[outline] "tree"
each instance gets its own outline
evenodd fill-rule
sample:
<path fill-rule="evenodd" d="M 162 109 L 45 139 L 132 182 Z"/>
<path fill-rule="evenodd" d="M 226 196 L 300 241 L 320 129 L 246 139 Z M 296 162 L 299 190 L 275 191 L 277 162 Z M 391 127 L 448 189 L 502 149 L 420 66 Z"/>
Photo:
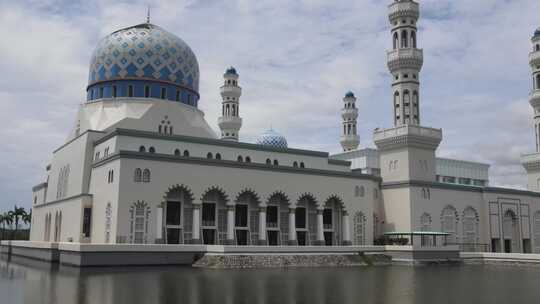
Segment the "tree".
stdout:
<path fill-rule="evenodd" d="M 0 224 L 2 227 L 1 239 L 3 240 L 4 238 L 4 234 L 6 229 L 6 225 L 11 225 L 13 221 L 11 216 L 10 213 L 6 212 L 2 214 L 0 214 Z"/>
<path fill-rule="evenodd" d="M 19 220 L 20 220 L 26 216 L 28 215 L 23 207 L 17 207 L 17 205 L 15 205 L 13 210 L 11 211 L 10 212 L 12 217 L 15 224 L 15 228 L 13 232 L 13 239 L 15 239 L 15 236 L 18 230 L 18 228 Z"/>
<path fill-rule="evenodd" d="M 31 228 L 32 215 L 32 211 L 30 208 L 30 212 L 29 212 L 22 217 L 22 220 L 25 224 L 29 224 L 29 228 Z"/>

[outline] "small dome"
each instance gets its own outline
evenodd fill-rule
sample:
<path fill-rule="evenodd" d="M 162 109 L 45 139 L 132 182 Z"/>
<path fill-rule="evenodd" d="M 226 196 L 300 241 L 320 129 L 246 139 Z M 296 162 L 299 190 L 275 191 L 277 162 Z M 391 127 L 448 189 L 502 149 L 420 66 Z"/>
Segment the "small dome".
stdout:
<path fill-rule="evenodd" d="M 352 91 L 348 91 L 345 96 L 345 97 L 350 98 L 355 98 L 355 96 L 353 92 Z"/>
<path fill-rule="evenodd" d="M 225 74 L 232 74 L 237 75 L 237 72 L 235 68 L 231 66 L 231 67 L 227 69 Z"/>
<path fill-rule="evenodd" d="M 288 147 L 286 138 L 284 136 L 272 129 L 271 129 L 264 132 L 257 138 L 256 143 L 264 146 L 268 146 L 278 148 L 282 148 L 284 149 Z"/>
<path fill-rule="evenodd" d="M 535 32 L 534 33 L 533 38 L 535 38 L 540 37 L 540 28 L 537 28 Z"/>

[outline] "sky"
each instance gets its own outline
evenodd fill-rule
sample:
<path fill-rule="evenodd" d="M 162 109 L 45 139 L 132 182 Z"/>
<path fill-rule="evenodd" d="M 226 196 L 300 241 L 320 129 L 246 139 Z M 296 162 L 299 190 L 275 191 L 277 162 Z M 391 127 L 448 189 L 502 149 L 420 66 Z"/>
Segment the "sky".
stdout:
<path fill-rule="evenodd" d="M 358 126 L 362 147 L 374 147 L 372 136 L 374 128 L 392 127 L 391 77 L 386 66 L 386 51 L 392 47 L 387 10 L 390 0 L 180 0 L 130 1 L 108 0 L 85 1 L 67 0 L 0 0 L 0 119 L 3 123 L 0 129 L 0 211 L 12 208 L 14 204 L 31 207 L 31 187 L 44 181 L 45 168 L 52 156 L 52 151 L 64 143 L 80 104 L 84 102 L 90 56 L 99 39 L 120 28 L 144 22 L 148 4 L 151 8 L 151 21 L 177 35 L 189 44 L 198 58 L 201 73 L 199 107 L 205 112 L 207 120 L 216 132 L 221 101 L 219 90 L 226 67 L 234 66 L 239 73 L 243 94 L 240 100 L 243 123 L 240 140 L 250 142 L 271 126 L 286 136 L 290 147 L 326 151 L 332 153 L 340 152 L 339 138 L 341 127 L 340 111 L 344 94 L 351 89 L 358 98 L 359 115 Z M 443 129 L 444 139 L 437 152 L 438 156 L 490 163 L 490 183 L 495 186 L 526 188 L 526 174 L 519 161 L 521 154 L 534 152 L 533 114 L 527 99 L 533 83 L 527 56 L 531 49 L 530 37 L 539 25 L 540 0 L 421 0 L 421 18 L 419 22 L 418 44 L 424 51 L 424 66 L 420 75 L 422 125 Z"/>

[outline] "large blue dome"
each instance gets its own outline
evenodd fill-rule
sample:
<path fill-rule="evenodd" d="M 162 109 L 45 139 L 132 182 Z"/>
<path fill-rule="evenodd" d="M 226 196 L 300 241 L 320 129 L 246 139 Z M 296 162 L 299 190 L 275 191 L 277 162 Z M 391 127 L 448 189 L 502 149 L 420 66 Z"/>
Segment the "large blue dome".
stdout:
<path fill-rule="evenodd" d="M 264 132 L 257 138 L 256 143 L 261 145 L 284 149 L 288 147 L 287 141 L 285 137 L 279 133 L 272 129 L 271 129 Z"/>
<path fill-rule="evenodd" d="M 116 31 L 101 40 L 94 51 L 90 64 L 89 75 L 88 100 L 111 97 L 146 97 L 166 99 L 192 103 L 198 100 L 199 78 L 199 67 L 197 59 L 190 47 L 181 39 L 158 26 L 148 23 L 144 23 Z M 116 88 L 111 88 L 111 82 L 119 82 Z M 131 81 L 131 88 L 125 81 Z"/>

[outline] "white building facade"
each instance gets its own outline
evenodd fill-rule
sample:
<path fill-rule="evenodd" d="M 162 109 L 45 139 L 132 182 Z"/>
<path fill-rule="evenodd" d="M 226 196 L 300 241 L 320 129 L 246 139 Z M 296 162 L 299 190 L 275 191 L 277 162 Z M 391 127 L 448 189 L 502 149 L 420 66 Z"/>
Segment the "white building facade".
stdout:
<path fill-rule="evenodd" d="M 153 24 L 144 23 L 116 31 L 99 42 L 91 61 L 86 101 L 81 104 L 74 127 L 65 144 L 54 151 L 43 182 L 33 188 L 31 241 L 124 244 L 205 244 L 289 246 L 322 245 L 332 246 L 373 244 L 387 232 L 444 232 L 449 234 L 448 242 L 462 245 L 463 250 L 478 250 L 540 253 L 540 201 L 537 154 L 524 156 L 524 163 L 530 177 L 529 191 L 489 187 L 488 165 L 466 161 L 436 158 L 436 150 L 443 137 L 443 130 L 421 126 L 420 73 L 423 62 L 423 52 L 419 47 L 416 23 L 420 15 L 419 4 L 411 0 L 396 0 L 389 6 L 391 27 L 392 50 L 388 52 L 388 66 L 392 76 L 393 128 L 374 130 L 374 142 L 377 149 L 359 148 L 357 99 L 351 91 L 343 97 L 341 146 L 345 152 L 331 156 L 325 152 L 289 148 L 285 137 L 274 130 L 265 131 L 255 143 L 239 142 L 241 125 L 239 73 L 233 68 L 226 69 L 222 91 L 222 114 L 218 121 L 220 136 L 214 132 L 199 109 L 199 68 L 196 56 L 183 40 Z M 530 64 L 536 70 L 536 56 L 540 48 L 535 46 Z M 530 101 L 536 111 L 536 96 L 534 92 Z M 422 246 L 433 246 L 428 240 L 422 240 Z M 540 31 L 532 41 L 539 41 Z"/>

